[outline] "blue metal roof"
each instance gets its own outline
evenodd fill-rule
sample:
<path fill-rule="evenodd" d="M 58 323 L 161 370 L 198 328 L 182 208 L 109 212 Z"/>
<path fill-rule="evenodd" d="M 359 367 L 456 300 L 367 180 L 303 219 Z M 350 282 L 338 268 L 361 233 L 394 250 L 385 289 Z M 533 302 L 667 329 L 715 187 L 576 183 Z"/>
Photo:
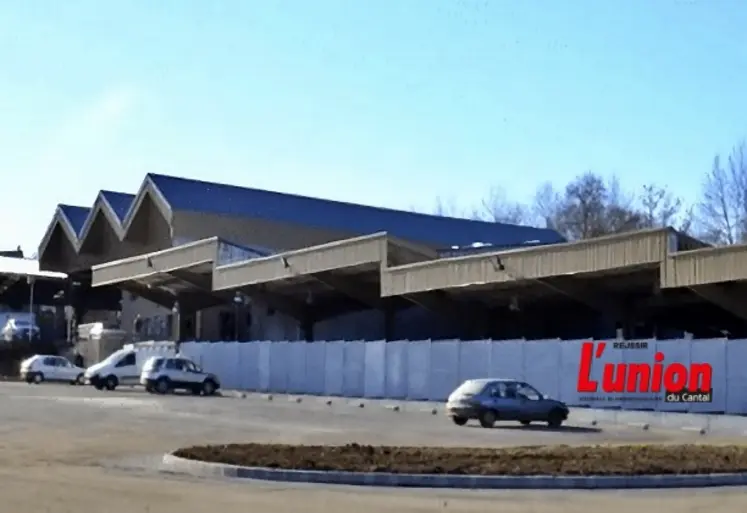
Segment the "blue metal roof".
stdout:
<path fill-rule="evenodd" d="M 71 226 L 75 232 L 76 235 L 80 235 L 82 229 L 91 210 L 91 208 L 61 204 L 57 206 L 64 214 L 70 222 Z"/>
<path fill-rule="evenodd" d="M 451 218 L 348 203 L 214 183 L 150 173 L 148 177 L 173 210 L 191 211 L 269 220 L 358 234 L 368 234 L 384 231 L 405 239 L 447 247 L 455 245 L 467 245 L 477 242 L 499 245 L 521 244 L 527 241 L 536 241 L 542 244 L 564 242 L 563 238 L 553 230 L 507 224 Z"/>
<path fill-rule="evenodd" d="M 100 193 L 103 198 L 108 202 L 117 218 L 122 223 L 136 195 L 106 190 L 102 190 Z"/>

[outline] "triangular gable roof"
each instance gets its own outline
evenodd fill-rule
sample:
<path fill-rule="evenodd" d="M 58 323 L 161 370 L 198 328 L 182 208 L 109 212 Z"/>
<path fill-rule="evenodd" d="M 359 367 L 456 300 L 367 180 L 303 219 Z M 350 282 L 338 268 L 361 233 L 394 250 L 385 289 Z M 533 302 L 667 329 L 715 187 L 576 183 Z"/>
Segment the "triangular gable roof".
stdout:
<path fill-rule="evenodd" d="M 147 174 L 136 195 L 112 191 L 100 191 L 92 208 L 64 205 L 59 205 L 39 249 L 39 256 L 43 253 L 55 228 L 61 226 L 76 252 L 85 240 L 97 215 L 103 214 L 120 240 L 124 239 L 143 201 L 149 196 L 169 223 L 174 211 L 193 211 L 238 217 L 262 219 L 362 235 L 384 231 L 401 238 L 446 248 L 480 243 L 501 246 L 521 245 L 526 243 L 545 244 L 564 242 L 563 237 L 553 230 L 508 224 L 445 217 L 349 203 L 215 183 L 158 174 Z"/>

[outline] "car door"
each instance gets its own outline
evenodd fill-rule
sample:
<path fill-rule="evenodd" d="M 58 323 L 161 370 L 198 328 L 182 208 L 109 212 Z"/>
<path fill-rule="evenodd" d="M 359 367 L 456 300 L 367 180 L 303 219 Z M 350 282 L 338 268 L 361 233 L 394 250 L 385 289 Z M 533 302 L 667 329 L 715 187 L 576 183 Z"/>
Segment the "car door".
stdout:
<path fill-rule="evenodd" d="M 67 381 L 72 381 L 76 379 L 77 375 L 77 371 L 67 359 L 62 357 L 56 357 L 56 367 L 58 376 L 60 380 Z"/>
<path fill-rule="evenodd" d="M 185 386 L 190 386 L 196 383 L 201 381 L 202 375 L 199 371 L 196 365 L 190 360 L 183 359 L 179 361 L 181 361 L 183 365 L 183 378 Z"/>
<path fill-rule="evenodd" d="M 498 412 L 499 418 L 507 420 L 512 420 L 516 418 L 518 406 L 516 400 L 511 398 L 508 392 L 507 384 L 503 382 L 495 382 L 487 386 L 483 392 L 486 397 L 487 402 L 493 410 Z"/>
<path fill-rule="evenodd" d="M 56 381 L 60 380 L 60 372 L 59 368 L 57 364 L 57 358 L 53 356 L 48 356 L 42 359 L 40 372 L 44 375 L 44 379 L 48 381 Z"/>
<path fill-rule="evenodd" d="M 528 420 L 544 420 L 546 416 L 547 403 L 539 392 L 527 383 L 517 383 L 517 391 L 522 411 L 522 416 Z"/>
<path fill-rule="evenodd" d="M 130 352 L 123 356 L 116 365 L 115 368 L 116 375 L 120 383 L 124 385 L 136 385 L 139 381 L 139 375 L 136 363 L 136 355 L 134 352 Z"/>

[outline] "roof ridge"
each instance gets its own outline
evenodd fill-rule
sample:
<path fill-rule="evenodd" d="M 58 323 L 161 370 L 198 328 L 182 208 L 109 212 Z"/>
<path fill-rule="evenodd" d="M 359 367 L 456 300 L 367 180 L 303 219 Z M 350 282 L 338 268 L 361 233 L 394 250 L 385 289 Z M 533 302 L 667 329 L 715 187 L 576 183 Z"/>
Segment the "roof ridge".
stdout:
<path fill-rule="evenodd" d="M 448 220 L 459 222 L 489 226 L 511 226 L 541 230 L 555 231 L 551 229 L 511 223 L 489 221 L 477 219 L 471 219 L 405 210 L 389 207 L 385 207 L 324 198 L 293 193 L 288 193 L 279 191 L 208 181 L 200 179 L 187 178 L 170 175 L 154 173 L 148 173 L 147 177 L 157 177 L 172 180 L 177 180 L 185 183 L 198 184 L 223 187 L 236 190 L 249 191 L 265 194 L 275 195 L 279 197 L 290 197 L 329 203 L 358 208 L 362 208 L 379 211 L 410 215 L 416 217 L 431 219 Z"/>

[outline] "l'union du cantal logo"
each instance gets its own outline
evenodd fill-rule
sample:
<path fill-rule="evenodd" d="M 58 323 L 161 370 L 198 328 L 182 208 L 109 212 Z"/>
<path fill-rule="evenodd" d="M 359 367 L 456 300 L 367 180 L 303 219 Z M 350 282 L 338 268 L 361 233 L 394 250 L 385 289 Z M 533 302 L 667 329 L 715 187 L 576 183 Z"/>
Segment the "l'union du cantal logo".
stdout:
<path fill-rule="evenodd" d="M 608 342 L 583 342 L 581 350 L 577 389 L 581 395 L 580 400 L 599 401 L 638 400 L 636 401 L 661 401 L 679 403 L 703 403 L 712 401 L 712 366 L 708 363 L 696 363 L 692 362 L 687 365 L 676 362 L 665 363 L 665 354 L 660 351 L 654 352 L 653 361 L 645 361 L 643 356 L 651 353 L 636 350 L 648 349 L 648 342 L 612 342 L 613 348 L 625 350 L 625 362 L 603 362 L 601 384 L 591 376 L 596 360 L 601 360 L 608 345 Z M 634 357 L 637 353 L 641 354 L 642 361 L 637 361 Z"/>

